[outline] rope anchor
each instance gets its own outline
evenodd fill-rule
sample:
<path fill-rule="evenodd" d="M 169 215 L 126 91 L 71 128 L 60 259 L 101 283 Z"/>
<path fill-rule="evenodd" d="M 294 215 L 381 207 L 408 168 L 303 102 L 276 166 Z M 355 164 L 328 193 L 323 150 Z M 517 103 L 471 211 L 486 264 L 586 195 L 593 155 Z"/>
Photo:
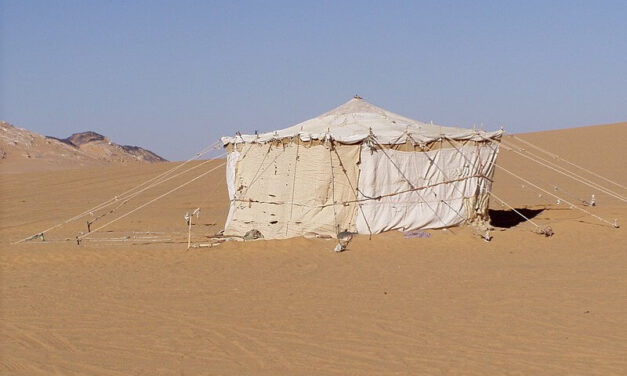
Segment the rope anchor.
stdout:
<path fill-rule="evenodd" d="M 45 236 L 43 232 L 41 232 L 33 235 L 23 241 L 29 241 L 34 240 L 38 238 L 42 239 L 41 240 L 41 241 L 45 241 Z"/>
<path fill-rule="evenodd" d="M 536 233 L 547 237 L 551 237 L 555 234 L 553 230 L 550 226 L 544 226 L 546 227 L 538 228 L 537 229 Z"/>

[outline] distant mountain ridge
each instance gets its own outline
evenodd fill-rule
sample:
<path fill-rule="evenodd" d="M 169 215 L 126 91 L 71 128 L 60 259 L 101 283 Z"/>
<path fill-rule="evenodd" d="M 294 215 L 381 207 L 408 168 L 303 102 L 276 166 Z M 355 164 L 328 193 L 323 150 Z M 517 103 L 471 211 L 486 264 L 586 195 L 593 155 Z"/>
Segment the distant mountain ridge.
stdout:
<path fill-rule="evenodd" d="M 105 165 L 112 163 L 152 163 L 168 161 L 153 152 L 138 146 L 126 145 L 119 145 L 101 134 L 91 131 L 75 133 L 66 138 L 61 138 L 46 136 L 21 128 L 16 127 L 6 122 L 0 122 L 0 168 L 3 172 L 40 171 Z"/>
<path fill-rule="evenodd" d="M 68 137 L 63 139 L 60 139 L 56 137 L 50 136 L 46 136 L 47 138 L 51 138 L 65 143 L 72 146 L 78 147 L 83 144 L 94 141 L 105 141 L 106 138 L 102 135 L 92 131 L 85 131 L 87 132 L 75 133 Z"/>
<path fill-rule="evenodd" d="M 150 162 L 166 162 L 167 160 L 151 151 L 138 146 L 128 145 L 120 145 L 112 142 L 104 136 L 98 133 L 91 131 L 87 131 L 85 132 L 75 133 L 65 139 L 61 139 L 50 136 L 45 137 L 49 139 L 54 139 L 79 149 L 84 145 L 90 143 L 96 143 L 100 142 L 105 143 L 113 147 L 118 147 L 128 154 L 133 155 L 139 160 Z"/>

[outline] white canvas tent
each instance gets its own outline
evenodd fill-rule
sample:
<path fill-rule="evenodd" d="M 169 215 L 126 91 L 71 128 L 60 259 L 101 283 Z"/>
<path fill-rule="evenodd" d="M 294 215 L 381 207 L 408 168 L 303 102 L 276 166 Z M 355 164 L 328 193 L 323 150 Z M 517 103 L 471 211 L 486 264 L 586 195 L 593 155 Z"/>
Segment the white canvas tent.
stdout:
<path fill-rule="evenodd" d="M 342 231 L 370 234 L 391 230 L 446 228 L 466 223 L 482 223 L 487 220 L 488 201 L 495 160 L 502 131 L 488 132 L 427 124 L 392 113 L 371 104 L 357 96 L 346 103 L 327 113 L 288 128 L 257 135 L 240 135 L 221 138 L 227 153 L 227 181 L 230 200 L 230 208 L 224 234 L 230 236 L 242 236 L 252 229 L 260 231 L 267 240 L 299 236 L 335 236 Z"/>

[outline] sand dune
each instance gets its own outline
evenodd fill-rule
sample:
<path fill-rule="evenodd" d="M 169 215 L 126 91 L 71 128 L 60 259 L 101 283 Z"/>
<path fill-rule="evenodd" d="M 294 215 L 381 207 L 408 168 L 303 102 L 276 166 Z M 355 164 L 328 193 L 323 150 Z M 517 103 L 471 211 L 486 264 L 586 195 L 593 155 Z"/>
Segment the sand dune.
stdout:
<path fill-rule="evenodd" d="M 398 231 L 372 237 L 358 236 L 344 253 L 334 254 L 332 241 L 305 239 L 283 241 L 227 242 L 217 247 L 186 250 L 185 212 L 200 206 L 201 213 L 193 232 L 196 243 L 222 229 L 228 207 L 223 168 L 109 227 L 79 247 L 73 240 L 79 231 L 87 231 L 84 219 L 51 232 L 46 240 L 14 245 L 10 243 L 76 214 L 174 166 L 168 163 L 50 172 L 2 175 L 0 202 L 1 273 L 0 296 L 0 375 L 99 375 L 296 374 L 300 375 L 391 374 L 526 374 L 623 375 L 627 373 L 627 240 L 624 227 L 615 229 L 535 191 L 497 169 L 494 192 L 518 208 L 532 211 L 537 224 L 554 228 L 555 235 L 549 238 L 533 233 L 533 227 L 493 201 L 492 206 L 502 218 L 491 242 L 483 242 L 469 227 L 430 232 L 431 238 L 406 239 Z M 627 135 L 627 123 L 527 134 L 519 136 L 627 186 L 624 140 Z M 542 170 L 509 152 L 502 151 L 498 164 L 555 192 L 554 187 L 582 200 L 595 193 L 599 206 L 584 209 L 626 225 L 627 204 Z M 119 208 L 121 214 L 185 181 L 183 176 Z M 187 180 L 221 162 L 216 160 L 186 174 Z M 134 241 L 112 242 L 134 230 Z M 115 217 L 111 214 L 92 224 L 98 226 Z"/>
<path fill-rule="evenodd" d="M 583 167 L 627 187 L 627 177 L 625 163 L 627 156 L 626 146 L 627 132 L 627 122 L 600 126 L 593 126 L 515 135 L 518 137 L 542 148 L 568 161 Z M 601 193 L 597 190 L 566 177 L 553 170 L 543 167 L 516 153 L 502 148 L 497 163 L 517 174 L 528 178 L 541 187 L 570 200 L 584 199 L 588 200 L 593 193 L 605 205 L 621 204 L 620 200 Z M 537 194 L 538 190 L 497 168 L 494 179 L 495 192 L 502 195 L 506 201 L 521 205 L 554 203 L 555 199 L 545 194 L 538 199 Z M 621 188 L 539 151 L 510 136 L 504 136 L 503 144 L 523 148 L 536 156 L 556 163 L 560 166 L 576 173 L 584 178 L 593 180 L 625 196 L 625 191 L 620 192 Z M 558 192 L 553 188 L 558 185 Z"/>

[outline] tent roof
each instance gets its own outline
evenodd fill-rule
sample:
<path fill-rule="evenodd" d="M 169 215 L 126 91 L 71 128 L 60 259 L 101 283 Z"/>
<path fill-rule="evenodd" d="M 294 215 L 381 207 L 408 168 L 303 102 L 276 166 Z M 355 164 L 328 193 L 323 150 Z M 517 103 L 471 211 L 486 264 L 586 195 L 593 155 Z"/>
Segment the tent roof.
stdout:
<path fill-rule="evenodd" d="M 423 123 L 385 110 L 369 103 L 360 97 L 356 96 L 342 105 L 324 114 L 287 128 L 257 135 L 238 135 L 234 137 L 222 137 L 223 144 L 245 142 L 249 143 L 254 142 L 262 143 L 278 139 L 289 138 L 298 136 L 303 141 L 332 139 L 338 142 L 348 144 L 360 143 L 372 133 L 381 144 L 404 144 L 408 139 L 420 143 L 426 143 L 438 140 L 443 137 L 458 140 L 469 140 L 480 141 L 486 139 L 499 139 L 503 131 L 488 132 Z"/>

